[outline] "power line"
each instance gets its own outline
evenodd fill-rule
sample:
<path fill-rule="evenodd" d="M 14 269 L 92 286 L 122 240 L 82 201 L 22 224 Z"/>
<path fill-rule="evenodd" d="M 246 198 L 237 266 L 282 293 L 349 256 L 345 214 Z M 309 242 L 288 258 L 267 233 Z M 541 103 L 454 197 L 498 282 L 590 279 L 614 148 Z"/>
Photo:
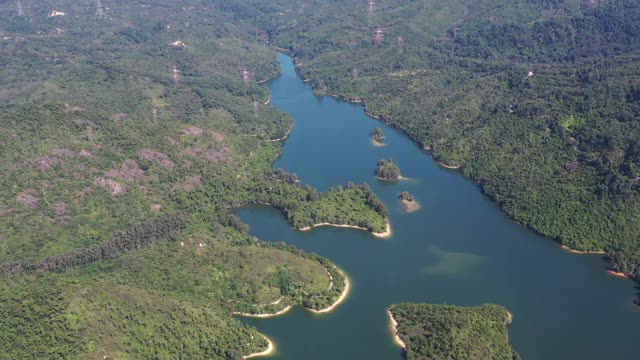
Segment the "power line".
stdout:
<path fill-rule="evenodd" d="M 374 0 L 370 0 L 368 3 L 368 13 L 369 15 L 373 15 L 374 14 L 376 9 L 376 5 Z"/>

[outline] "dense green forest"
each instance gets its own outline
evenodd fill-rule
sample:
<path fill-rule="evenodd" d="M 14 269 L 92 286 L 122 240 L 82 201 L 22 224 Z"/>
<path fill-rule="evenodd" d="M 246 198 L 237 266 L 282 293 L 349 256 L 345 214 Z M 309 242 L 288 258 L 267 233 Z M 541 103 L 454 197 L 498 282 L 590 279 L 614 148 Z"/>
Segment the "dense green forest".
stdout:
<path fill-rule="evenodd" d="M 368 12 L 366 0 L 209 0 L 103 1 L 100 10 L 92 0 L 0 1 L 0 207 L 0 344 L 0 358 L 237 359 L 266 347 L 263 338 L 231 314 L 273 312 L 294 304 L 316 309 L 326 306 L 343 290 L 341 280 L 331 287 L 327 272 L 339 280 L 340 272 L 330 261 L 282 245 L 266 245 L 248 235 L 248 227 L 230 212 L 242 206 L 265 203 L 278 209 L 298 230 L 322 222 L 356 225 L 377 233 L 385 229 L 386 210 L 368 186 L 350 184 L 323 194 L 297 184 L 295 175 L 270 168 L 280 152 L 279 142 L 292 127 L 292 118 L 265 105 L 270 94 L 260 83 L 279 74 L 273 47 L 292 52 L 303 77 L 313 79 L 315 91 L 363 101 L 369 113 L 402 130 L 444 164 L 459 166 L 513 219 L 576 250 L 607 252 L 612 269 L 640 278 L 640 132 L 638 128 L 640 111 L 640 3 L 633 0 L 479 0 L 420 0 L 376 1 L 375 11 Z M 503 309 L 482 307 L 465 311 L 455 308 L 433 310 L 441 331 L 456 318 L 475 331 L 487 332 L 489 341 L 500 339 L 499 354 L 509 357 Z M 416 327 L 405 328 L 417 354 L 438 350 L 423 344 Z M 425 319 L 433 307 L 410 305 L 420 315 L 397 314 L 400 324 Z M 441 341 L 455 349 L 462 336 L 448 334 Z"/>
<path fill-rule="evenodd" d="M 452 359 L 461 360 L 489 359 L 496 360 L 512 360 L 520 358 L 509 344 L 507 327 L 511 321 L 511 315 L 502 307 L 495 305 L 484 305 L 473 307 L 465 307 L 449 305 L 419 304 L 399 304 L 391 307 L 390 311 L 397 324 L 397 334 L 406 346 L 406 358 L 410 360 Z"/>
<path fill-rule="evenodd" d="M 266 340 L 231 314 L 275 312 L 295 304 L 317 310 L 332 304 L 344 290 L 341 271 L 329 260 L 282 245 L 267 245 L 248 235 L 248 226 L 232 214 L 237 207 L 265 203 L 280 210 L 294 228 L 304 228 L 320 222 L 355 225 L 377 233 L 386 229 L 386 209 L 367 185 L 348 184 L 325 193 L 297 185 L 297 176 L 270 168 L 280 152 L 280 140 L 291 130 L 292 118 L 266 105 L 268 90 L 258 83 L 278 75 L 275 51 L 264 45 L 269 36 L 254 25 L 236 19 L 237 13 L 223 1 L 103 1 L 99 10 L 95 1 L 42 1 L 0 2 L 0 174 L 0 342 L 0 359 L 237 359 L 266 348 Z M 257 19 L 268 10 L 268 5 L 252 15 Z"/>
<path fill-rule="evenodd" d="M 375 10 L 369 13 L 366 1 L 315 1 L 272 0 L 261 18 L 273 45 L 292 51 L 303 77 L 313 79 L 315 91 L 365 102 L 367 112 L 402 130 L 444 164 L 461 167 L 464 174 L 473 179 L 513 219 L 578 251 L 606 251 L 613 269 L 640 278 L 640 146 L 640 88 L 640 3 L 634 0 L 523 0 L 511 1 L 489 0 L 473 1 L 457 0 L 375 1 Z M 258 0 L 227 5 L 238 13 L 260 7 Z M 271 16 L 281 10 L 287 17 Z"/>
<path fill-rule="evenodd" d="M 384 180 L 396 180 L 400 179 L 401 175 L 399 167 L 390 159 L 381 159 L 377 165 L 376 174 L 377 178 Z"/>
<path fill-rule="evenodd" d="M 108 357 L 114 359 L 176 359 L 240 359 L 243 355 L 262 350 L 265 345 L 254 329 L 247 327 L 229 315 L 234 312 L 276 311 L 267 305 L 281 298 L 278 306 L 303 305 L 312 308 L 323 307 L 331 303 L 341 289 L 338 283 L 330 291 L 327 271 L 335 266 L 326 260 L 283 245 L 267 245 L 240 233 L 234 229 L 215 224 L 212 229 L 192 229 L 174 242 L 159 242 L 141 251 L 132 251 L 114 259 L 68 269 L 64 272 L 33 272 L 26 276 L 3 278 L 0 294 L 0 342 L 12 345 L 0 347 L 0 359 L 40 358 L 45 359 L 90 359 Z"/>

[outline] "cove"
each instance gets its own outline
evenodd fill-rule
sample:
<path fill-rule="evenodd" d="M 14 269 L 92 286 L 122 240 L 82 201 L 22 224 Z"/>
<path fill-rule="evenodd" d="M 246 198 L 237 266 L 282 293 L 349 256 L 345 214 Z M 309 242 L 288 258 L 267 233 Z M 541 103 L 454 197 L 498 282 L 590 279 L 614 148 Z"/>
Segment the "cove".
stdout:
<path fill-rule="evenodd" d="M 284 242 L 331 259 L 350 276 L 352 287 L 349 298 L 333 313 L 318 316 L 299 308 L 277 318 L 245 320 L 277 343 L 274 359 L 402 359 L 402 351 L 393 343 L 386 314 L 388 305 L 404 302 L 444 303 L 460 305 L 500 304 L 513 313 L 514 321 L 510 328 L 511 343 L 524 359 L 637 359 L 640 336 L 640 310 L 632 303 L 636 292 L 633 282 L 608 275 L 605 261 L 599 255 L 576 255 L 562 250 L 556 242 L 539 236 L 512 222 L 471 182 L 458 173 L 439 167 L 432 158 L 401 133 L 365 115 L 361 106 L 326 97 L 314 96 L 310 85 L 298 78 L 291 57 L 279 55 L 283 75 L 267 84 L 272 94 L 271 105 L 291 114 L 295 121 L 295 127 L 283 147 L 282 155 L 273 166 L 297 174 L 301 181 L 324 191 L 350 181 L 369 184 L 388 208 L 394 235 L 389 239 L 379 239 L 363 231 L 325 227 L 306 232 L 295 231 L 276 210 L 265 207 L 250 207 L 236 212 L 251 228 L 252 234 L 266 241 Z M 374 173 L 377 160 L 391 157 L 410 180 L 393 183 L 377 182 Z M 423 207 L 410 215 L 404 212 L 397 197 L 401 191 L 410 191 Z M 374 147 L 369 136 L 374 127 L 381 127 L 386 135 L 384 147 Z"/>

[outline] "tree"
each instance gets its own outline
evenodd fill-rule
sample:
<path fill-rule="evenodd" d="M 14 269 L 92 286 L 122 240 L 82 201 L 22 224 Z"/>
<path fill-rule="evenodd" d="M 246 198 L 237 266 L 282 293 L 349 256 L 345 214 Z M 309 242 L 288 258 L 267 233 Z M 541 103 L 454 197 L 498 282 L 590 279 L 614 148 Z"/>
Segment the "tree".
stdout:
<path fill-rule="evenodd" d="M 383 131 L 378 127 L 376 127 L 371 134 L 372 139 L 377 142 L 380 143 L 381 143 L 384 141 L 385 137 Z"/>
<path fill-rule="evenodd" d="M 378 162 L 377 173 L 377 177 L 381 179 L 388 180 L 398 180 L 401 176 L 399 167 L 389 159 L 383 159 Z"/>

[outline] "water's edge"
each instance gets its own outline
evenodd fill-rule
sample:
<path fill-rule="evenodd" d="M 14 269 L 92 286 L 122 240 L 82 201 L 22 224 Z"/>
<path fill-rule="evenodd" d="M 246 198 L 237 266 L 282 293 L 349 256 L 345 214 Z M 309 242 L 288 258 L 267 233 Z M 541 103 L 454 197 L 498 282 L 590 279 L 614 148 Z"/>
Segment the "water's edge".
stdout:
<path fill-rule="evenodd" d="M 509 219 L 475 182 L 457 172 L 440 168 L 432 157 L 402 131 L 366 115 L 362 103 L 350 104 L 341 99 L 313 94 L 309 83 L 303 82 L 288 56 L 278 55 L 282 70 L 280 76 L 267 82 L 272 98 L 271 105 L 290 114 L 296 123 L 294 129 L 284 143 L 281 157 L 272 165 L 297 174 L 301 180 L 322 190 L 351 181 L 358 183 L 369 182 L 389 210 L 395 233 L 391 240 L 376 240 L 370 234 L 357 230 L 320 228 L 304 233 L 294 230 L 277 211 L 262 207 L 245 208 L 238 211 L 242 219 L 251 225 L 253 234 L 268 241 L 283 241 L 304 250 L 328 257 L 349 274 L 352 281 L 352 294 L 335 312 L 319 317 L 296 309 L 277 319 L 247 321 L 278 343 L 277 359 L 319 359 L 334 358 L 401 359 L 402 355 L 389 331 L 386 309 L 394 303 L 407 302 L 447 303 L 461 305 L 499 303 L 514 313 L 515 319 L 510 331 L 515 349 L 526 359 L 582 358 L 593 359 L 613 356 L 620 359 L 635 359 L 634 333 L 640 325 L 640 315 L 631 303 L 635 295 L 627 280 L 615 278 L 606 273 L 602 256 L 576 256 L 560 249 L 556 241 L 540 237 Z M 374 181 L 372 177 L 373 164 L 382 157 L 391 157 L 413 181 L 390 185 Z M 414 213 L 404 213 L 397 198 L 398 192 L 407 190 L 415 195 L 424 207 Z M 375 125 L 384 128 L 387 146 L 378 148 L 371 147 L 369 134 Z"/>

